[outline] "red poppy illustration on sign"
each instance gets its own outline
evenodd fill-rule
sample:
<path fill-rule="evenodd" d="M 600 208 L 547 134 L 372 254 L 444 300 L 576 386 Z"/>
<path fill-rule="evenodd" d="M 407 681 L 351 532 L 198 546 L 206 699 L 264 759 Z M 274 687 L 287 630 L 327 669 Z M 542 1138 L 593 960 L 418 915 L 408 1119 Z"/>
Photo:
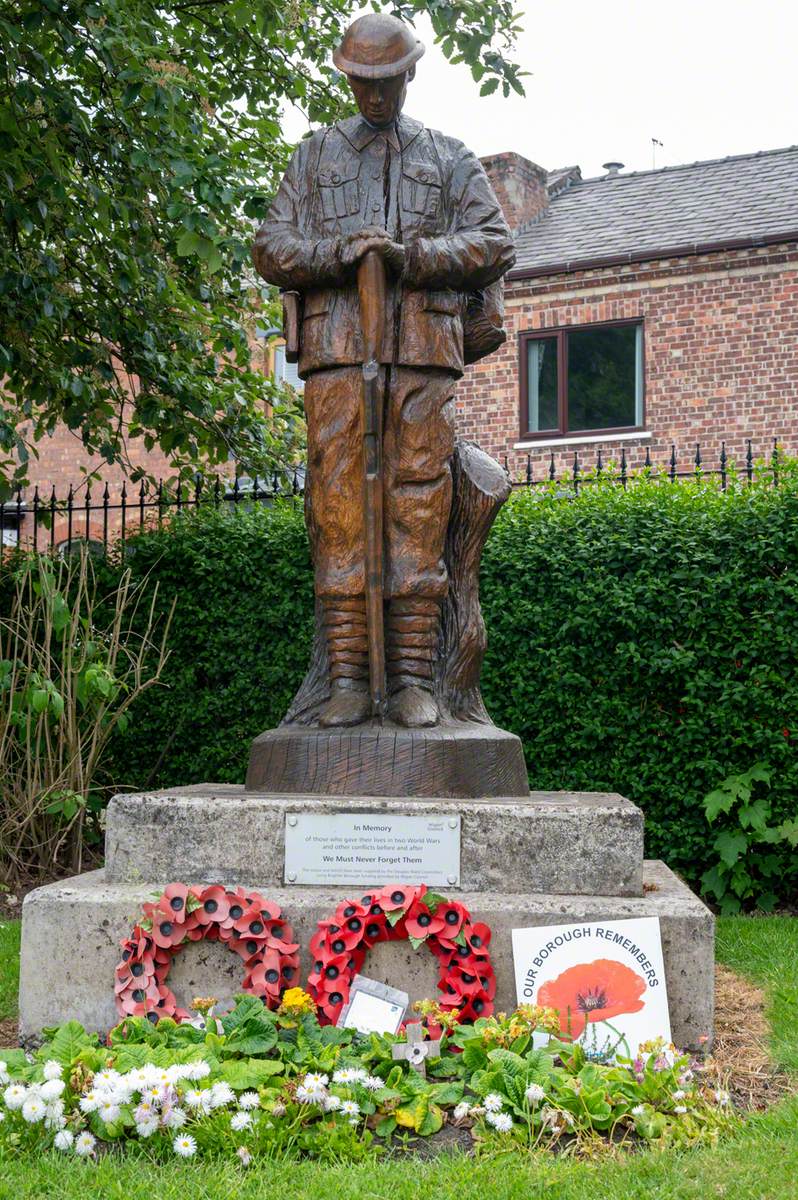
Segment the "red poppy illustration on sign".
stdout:
<path fill-rule="evenodd" d="M 582 1035 L 588 1022 L 606 1021 L 618 1015 L 639 1012 L 644 1008 L 643 996 L 646 990 L 646 981 L 635 971 L 617 960 L 599 959 L 589 963 L 578 964 L 567 969 L 554 979 L 543 984 L 539 989 L 537 999 L 538 1004 L 556 1009 L 559 1013 L 561 1030 L 576 1040 Z"/>

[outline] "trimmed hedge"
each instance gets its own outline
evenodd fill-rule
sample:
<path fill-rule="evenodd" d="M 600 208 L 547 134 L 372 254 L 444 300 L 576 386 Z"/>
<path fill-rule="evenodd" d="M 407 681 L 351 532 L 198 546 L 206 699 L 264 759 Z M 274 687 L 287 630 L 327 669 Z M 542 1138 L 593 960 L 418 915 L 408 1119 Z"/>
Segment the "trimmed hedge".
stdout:
<path fill-rule="evenodd" d="M 482 681 L 486 702 L 496 722 L 522 736 L 533 789 L 616 790 L 640 805 L 646 814 L 647 854 L 662 857 L 694 882 L 713 857 L 701 798 L 727 776 L 763 761 L 772 767 L 774 816 L 795 816 L 798 775 L 798 478 L 786 466 L 778 489 L 760 483 L 721 494 L 711 483 L 640 480 L 624 491 L 617 483 L 591 484 L 576 499 L 553 490 L 516 494 L 500 515 L 483 556 L 482 595 L 490 642 Z M 288 501 L 271 508 L 184 516 L 163 532 L 147 532 L 130 540 L 126 559 L 135 572 L 159 580 L 163 609 L 177 596 L 164 688 L 147 693 L 129 732 L 115 742 L 113 774 L 116 785 L 131 788 L 243 779 L 251 737 L 279 721 L 305 669 L 312 628 L 312 581 L 301 508 Z M 779 850 L 784 860 L 784 894 L 796 884 L 795 852 Z"/>

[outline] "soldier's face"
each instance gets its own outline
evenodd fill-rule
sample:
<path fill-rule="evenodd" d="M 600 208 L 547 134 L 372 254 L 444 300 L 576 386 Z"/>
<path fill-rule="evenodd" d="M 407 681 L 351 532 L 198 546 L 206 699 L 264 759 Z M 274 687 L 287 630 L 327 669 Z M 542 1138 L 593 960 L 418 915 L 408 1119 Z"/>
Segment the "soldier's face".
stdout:
<path fill-rule="evenodd" d="M 414 67 L 398 76 L 381 79 L 366 79 L 349 75 L 349 83 L 361 114 L 368 123 L 378 128 L 390 125 L 400 113 L 404 104 L 408 81 L 414 76 Z"/>

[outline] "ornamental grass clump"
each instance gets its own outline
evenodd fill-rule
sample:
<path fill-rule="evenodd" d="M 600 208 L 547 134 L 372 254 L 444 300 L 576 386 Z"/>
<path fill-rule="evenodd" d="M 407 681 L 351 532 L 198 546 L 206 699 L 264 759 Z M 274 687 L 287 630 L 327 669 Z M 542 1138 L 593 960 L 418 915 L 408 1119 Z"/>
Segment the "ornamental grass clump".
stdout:
<path fill-rule="evenodd" d="M 89 1160 L 112 1148 L 142 1150 L 155 1162 L 197 1157 L 228 1157 L 243 1165 L 278 1157 L 354 1162 L 384 1153 L 395 1136 L 412 1148 L 415 1139 L 433 1136 L 449 1124 L 480 1154 L 527 1153 L 553 1147 L 575 1154 L 595 1154 L 600 1147 L 646 1144 L 686 1146 L 715 1142 L 739 1124 L 725 1088 L 706 1082 L 702 1066 L 660 1041 L 641 1047 L 637 1058 L 601 1063 L 588 1061 L 583 1046 L 560 1036 L 558 1014 L 530 1006 L 463 1025 L 431 1001 L 421 1003 L 433 1025 L 441 1016 L 439 1057 L 427 1059 L 427 1078 L 392 1057 L 392 1046 L 406 1035 L 368 1035 L 319 1023 L 309 994 L 294 987 L 275 1012 L 254 996 L 241 996 L 231 1012 L 190 1022 L 130 1016 L 112 1031 L 104 1044 L 73 1021 L 48 1032 L 49 1040 L 34 1054 L 9 1049 L 0 1063 L 0 1156 L 46 1151 Z"/>
<path fill-rule="evenodd" d="M 63 560 L 33 553 L 17 560 L 8 612 L 0 620 L 0 881 L 82 869 L 87 842 L 99 843 L 98 818 L 103 805 L 101 786 L 110 738 L 129 724 L 129 708 L 146 691 L 159 682 L 167 657 L 166 643 L 173 605 L 158 617 L 158 586 L 141 579 L 134 583 L 129 570 L 122 570 L 111 586 L 101 589 L 89 551 L 84 545 Z"/>

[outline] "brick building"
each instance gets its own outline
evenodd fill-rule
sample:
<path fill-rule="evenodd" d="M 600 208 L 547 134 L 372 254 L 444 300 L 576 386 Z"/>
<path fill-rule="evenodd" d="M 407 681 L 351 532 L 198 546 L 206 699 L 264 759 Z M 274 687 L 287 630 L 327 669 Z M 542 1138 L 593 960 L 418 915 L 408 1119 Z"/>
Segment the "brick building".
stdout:
<path fill-rule="evenodd" d="M 469 369 L 459 391 L 459 429 L 502 461 L 506 455 L 514 476 L 524 473 L 529 455 L 537 479 L 554 452 L 557 471 L 573 465 L 574 451 L 588 468 L 600 447 L 605 462 L 625 450 L 630 466 L 643 462 L 647 447 L 654 462 L 667 462 L 674 442 L 684 463 L 700 443 L 705 463 L 716 463 L 724 440 L 729 455 L 741 461 L 751 438 L 755 455 L 769 452 L 776 437 L 786 450 L 798 451 L 798 147 L 624 175 L 621 164 L 610 164 L 604 177 L 583 180 L 577 166 L 550 173 L 512 152 L 482 159 L 517 237 L 517 261 L 506 286 L 507 342 L 495 355 Z"/>
<path fill-rule="evenodd" d="M 698 442 L 706 464 L 716 464 L 723 441 L 730 457 L 742 461 L 750 438 L 755 455 L 768 453 L 775 437 L 787 451 L 798 452 L 798 147 L 628 174 L 614 163 L 601 178 L 583 180 L 578 166 L 551 172 L 512 152 L 482 159 L 517 238 L 517 262 L 505 285 L 507 343 L 486 360 L 468 369 L 458 390 L 458 430 L 509 465 L 514 478 L 525 475 L 528 460 L 538 480 L 554 458 L 557 472 L 573 467 L 575 451 L 584 468 L 594 465 L 599 448 L 605 462 L 625 452 L 630 467 L 641 464 L 648 449 L 654 462 L 665 463 L 675 442 L 682 467 L 690 464 Z M 24 539 L 35 485 L 44 504 L 54 487 L 62 500 L 92 466 L 76 437 L 65 428 L 41 443 L 22 511 L 5 506 L 3 539 L 15 541 L 17 518 Z M 285 363 L 279 339 L 268 341 L 262 364 L 301 388 L 294 368 Z M 85 486 L 76 491 L 73 534 L 85 537 Z M 170 474 L 162 455 L 139 456 L 154 476 Z M 113 503 L 118 503 L 123 474 L 103 468 Z M 102 536 L 102 510 L 90 514 L 89 537 Z M 137 485 L 128 485 L 131 522 L 137 521 Z M 57 515 L 55 543 L 67 536 L 67 517 Z M 111 529 L 119 528 L 119 510 L 109 513 Z M 92 503 L 102 500 L 102 487 L 93 486 Z"/>

